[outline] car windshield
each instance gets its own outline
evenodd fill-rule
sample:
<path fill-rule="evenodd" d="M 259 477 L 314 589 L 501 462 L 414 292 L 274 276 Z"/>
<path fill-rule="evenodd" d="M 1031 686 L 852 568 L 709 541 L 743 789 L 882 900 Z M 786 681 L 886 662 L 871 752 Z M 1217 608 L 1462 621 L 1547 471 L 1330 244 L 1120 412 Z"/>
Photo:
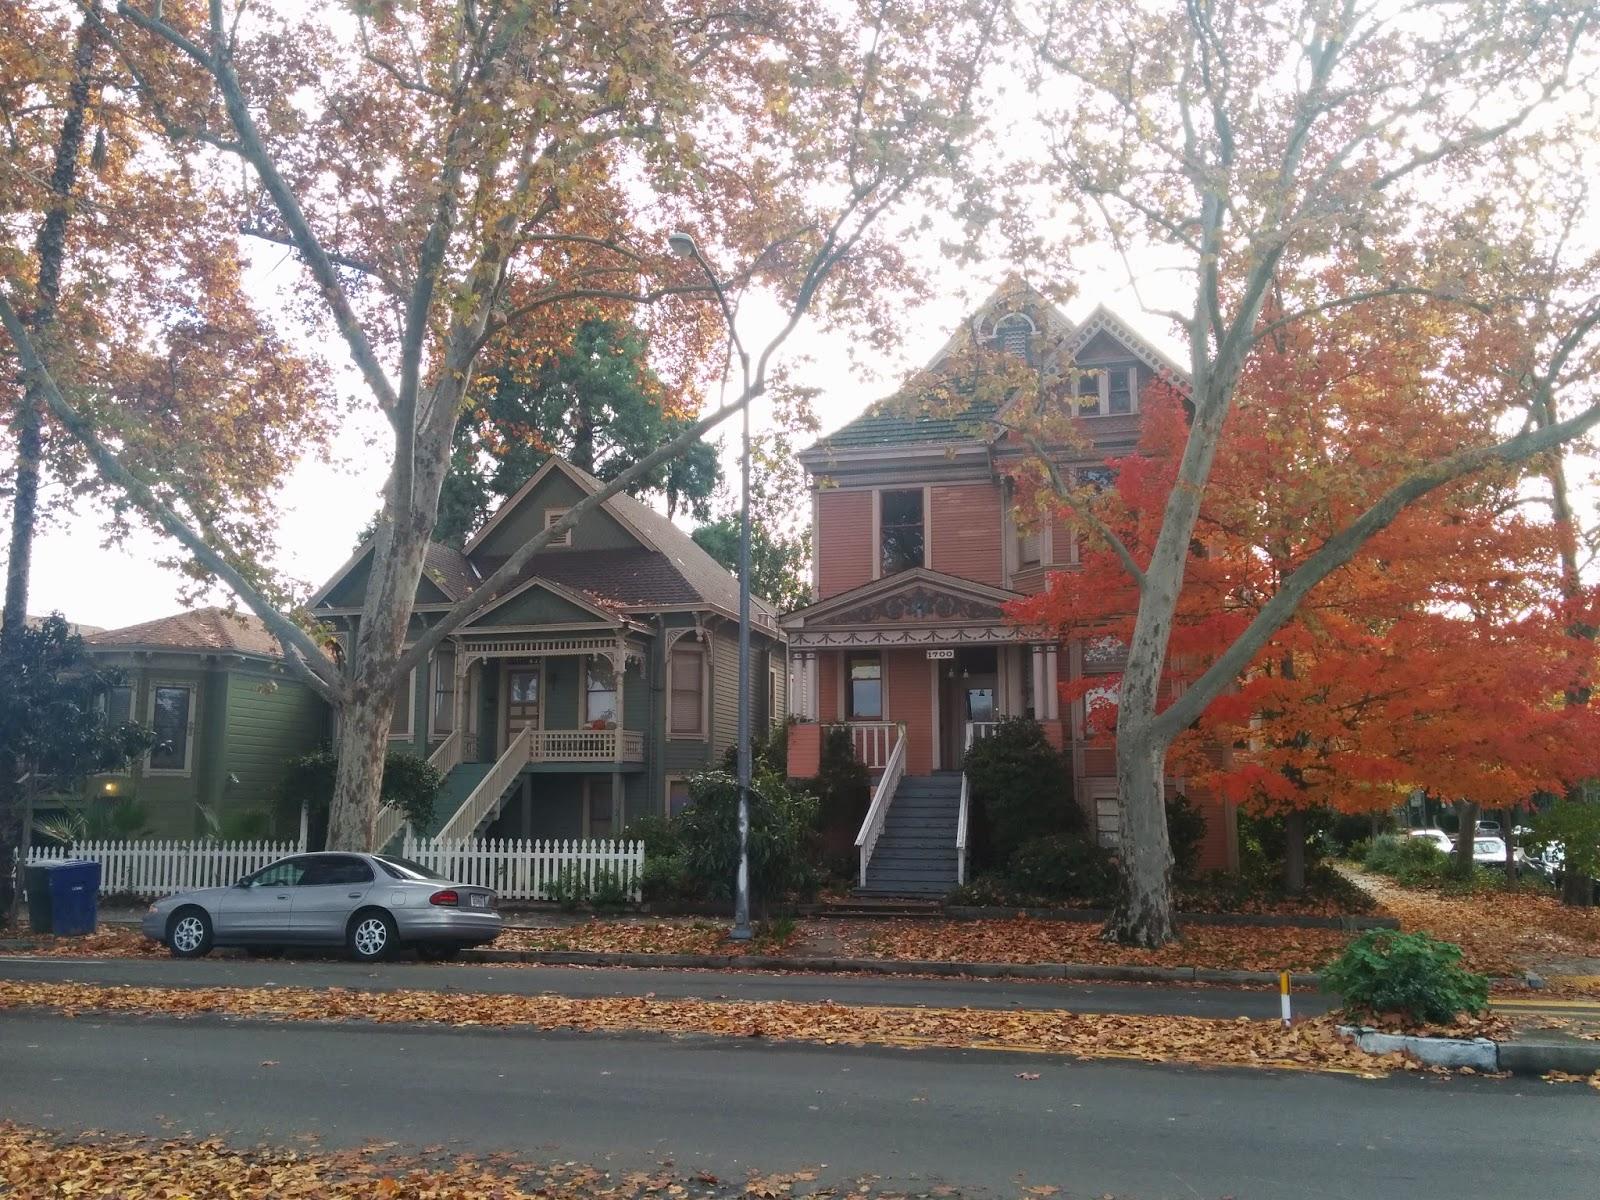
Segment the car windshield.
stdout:
<path fill-rule="evenodd" d="M 445 877 L 420 864 L 403 858 L 388 856 L 375 856 L 375 860 L 388 874 L 397 879 L 419 881 L 445 881 Z"/>
<path fill-rule="evenodd" d="M 1504 856 L 1504 845 L 1499 839 L 1487 838 L 1476 839 L 1476 853 L 1487 855 L 1497 854 Z"/>

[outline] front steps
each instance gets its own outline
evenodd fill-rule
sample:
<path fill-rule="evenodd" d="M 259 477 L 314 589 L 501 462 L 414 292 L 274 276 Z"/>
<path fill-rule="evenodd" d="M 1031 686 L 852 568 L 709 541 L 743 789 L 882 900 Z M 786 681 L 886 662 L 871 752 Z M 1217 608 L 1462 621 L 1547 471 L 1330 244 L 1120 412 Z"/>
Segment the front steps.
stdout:
<path fill-rule="evenodd" d="M 956 771 L 924 776 L 903 776 L 891 802 L 885 826 L 868 865 L 866 886 L 854 890 L 861 897 L 943 897 L 957 886 L 956 838 L 962 776 Z"/>

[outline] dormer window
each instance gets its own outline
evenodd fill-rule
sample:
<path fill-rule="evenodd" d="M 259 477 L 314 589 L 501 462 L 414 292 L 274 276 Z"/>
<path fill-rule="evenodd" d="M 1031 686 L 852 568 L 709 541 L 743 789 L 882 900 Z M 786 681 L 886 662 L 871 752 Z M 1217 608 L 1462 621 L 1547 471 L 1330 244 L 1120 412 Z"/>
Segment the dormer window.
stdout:
<path fill-rule="evenodd" d="M 545 509 L 543 515 L 543 529 L 548 529 L 559 520 L 566 515 L 569 510 L 565 507 Z M 545 548 L 570 548 L 572 544 L 572 530 L 570 528 L 551 538 Z"/>
<path fill-rule="evenodd" d="M 1036 329 L 1032 320 L 1023 313 L 1011 313 L 995 323 L 990 340 L 992 345 L 1000 350 L 1018 357 L 1027 362 L 1032 362 L 1032 340 Z"/>
<path fill-rule="evenodd" d="M 1078 415 L 1091 416 L 1107 414 L 1124 415 L 1134 412 L 1137 381 L 1137 365 L 1132 363 L 1123 362 L 1078 367 L 1076 394 Z"/>

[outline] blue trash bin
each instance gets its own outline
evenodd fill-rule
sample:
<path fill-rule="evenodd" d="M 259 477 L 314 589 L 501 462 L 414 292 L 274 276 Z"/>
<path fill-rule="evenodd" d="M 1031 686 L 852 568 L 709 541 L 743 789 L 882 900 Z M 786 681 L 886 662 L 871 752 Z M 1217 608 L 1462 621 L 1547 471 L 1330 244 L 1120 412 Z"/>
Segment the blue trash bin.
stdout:
<path fill-rule="evenodd" d="M 97 903 L 101 877 L 101 864 L 92 860 L 69 860 L 49 865 L 49 885 L 52 932 L 59 936 L 85 935 L 94 932 L 97 922 Z"/>

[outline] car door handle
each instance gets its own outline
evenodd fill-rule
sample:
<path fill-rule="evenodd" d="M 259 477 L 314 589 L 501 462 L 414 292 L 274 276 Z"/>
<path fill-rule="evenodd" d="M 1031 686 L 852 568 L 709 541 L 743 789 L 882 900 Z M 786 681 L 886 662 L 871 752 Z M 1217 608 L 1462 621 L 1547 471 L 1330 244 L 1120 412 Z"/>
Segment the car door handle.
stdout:
<path fill-rule="evenodd" d="M 279 900 L 288 900 L 290 897 L 286 894 L 278 894 L 276 898 Z"/>
<path fill-rule="evenodd" d="M 347 894 L 349 898 L 360 898 L 363 893 L 359 892 L 351 892 Z"/>

